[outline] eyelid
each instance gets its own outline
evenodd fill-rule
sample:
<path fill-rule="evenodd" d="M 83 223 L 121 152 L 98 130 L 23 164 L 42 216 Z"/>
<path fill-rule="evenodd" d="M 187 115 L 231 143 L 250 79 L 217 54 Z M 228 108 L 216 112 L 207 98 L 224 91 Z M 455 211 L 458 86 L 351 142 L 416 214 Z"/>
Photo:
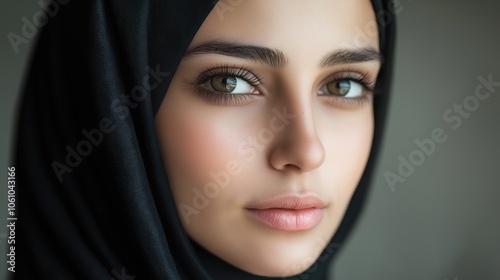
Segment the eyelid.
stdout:
<path fill-rule="evenodd" d="M 232 106 L 247 104 L 253 101 L 258 101 L 254 98 L 255 94 L 250 93 L 246 94 L 235 94 L 218 92 L 214 90 L 207 88 L 204 84 L 216 76 L 233 76 L 242 79 L 253 87 L 258 87 L 262 84 L 261 82 L 262 78 L 251 69 L 243 66 L 222 64 L 222 65 L 212 67 L 208 67 L 201 71 L 196 75 L 194 80 L 185 80 L 186 84 L 190 86 L 194 90 L 194 94 L 205 99 L 210 103 L 217 105 Z"/>
<path fill-rule="evenodd" d="M 345 109 L 354 109 L 366 103 L 371 103 L 373 99 L 373 94 L 365 94 L 365 95 L 355 98 L 344 98 L 342 97 L 330 96 L 330 98 L 325 98 L 326 102 L 327 102 L 336 107 L 339 107 Z"/>
<path fill-rule="evenodd" d="M 321 97 L 324 97 L 324 100 L 329 103 L 333 106 L 338 108 L 349 109 L 354 109 L 366 103 L 371 103 L 373 99 L 373 95 L 375 94 L 375 90 L 376 76 L 367 71 L 351 70 L 347 69 L 347 70 L 338 71 L 328 76 L 327 78 L 323 79 L 319 85 L 319 90 L 326 86 L 327 84 L 332 82 L 346 80 L 350 80 L 360 84 L 365 91 L 358 97 L 349 98 L 347 97 L 324 94 L 320 94 Z"/>
<path fill-rule="evenodd" d="M 209 79 L 219 75 L 235 76 L 244 80 L 254 87 L 261 85 L 262 78 L 258 75 L 254 73 L 253 69 L 241 66 L 233 65 L 218 65 L 220 66 L 210 67 L 206 68 L 199 73 L 193 82 L 200 85 L 208 81 Z"/>
<path fill-rule="evenodd" d="M 370 93 L 374 93 L 375 88 L 376 78 L 370 73 L 365 71 L 353 70 L 341 70 L 343 71 L 338 71 L 328 76 L 328 77 L 321 81 L 319 88 L 321 88 L 327 84 L 336 81 L 347 80 L 351 80 L 360 84 L 366 90 Z"/>

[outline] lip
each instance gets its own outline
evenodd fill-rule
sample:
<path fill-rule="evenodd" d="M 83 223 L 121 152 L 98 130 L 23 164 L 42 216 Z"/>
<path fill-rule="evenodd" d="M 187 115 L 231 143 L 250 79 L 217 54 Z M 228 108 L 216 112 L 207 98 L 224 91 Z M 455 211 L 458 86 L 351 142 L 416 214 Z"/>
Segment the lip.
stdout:
<path fill-rule="evenodd" d="M 326 203 L 317 196 L 313 195 L 307 195 L 303 196 L 295 195 L 286 195 L 260 202 L 256 204 L 246 208 L 247 211 L 254 220 L 269 227 L 277 230 L 294 232 L 297 231 L 306 231 L 312 229 L 322 220 Z"/>

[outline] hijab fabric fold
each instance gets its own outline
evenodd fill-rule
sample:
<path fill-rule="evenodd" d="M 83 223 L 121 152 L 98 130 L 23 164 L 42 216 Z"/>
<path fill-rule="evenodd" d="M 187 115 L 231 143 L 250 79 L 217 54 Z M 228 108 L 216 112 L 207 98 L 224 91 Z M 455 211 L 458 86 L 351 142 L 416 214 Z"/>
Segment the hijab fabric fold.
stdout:
<path fill-rule="evenodd" d="M 169 186 L 155 133 L 154 118 L 180 61 L 195 34 L 217 2 L 208 0 L 149 0 L 141 1 L 89 0 L 71 2 L 61 5 L 54 1 L 49 5 L 60 5 L 59 11 L 41 31 L 26 79 L 18 112 L 14 159 L 17 173 L 18 211 L 16 233 L 16 271 L 11 279 L 49 279 L 58 280 L 81 279 L 251 279 L 273 279 L 248 274 L 224 262 L 190 241 L 181 224 Z M 381 139 L 388 101 L 394 40 L 394 13 L 391 19 L 378 20 L 384 64 L 377 80 L 376 91 L 383 92 L 375 98 L 375 136 L 368 164 L 339 229 L 317 262 L 308 271 L 289 279 L 326 279 L 326 273 L 338 247 L 345 240 L 361 210 Z M 391 10 L 389 1 L 372 1 L 376 13 Z"/>

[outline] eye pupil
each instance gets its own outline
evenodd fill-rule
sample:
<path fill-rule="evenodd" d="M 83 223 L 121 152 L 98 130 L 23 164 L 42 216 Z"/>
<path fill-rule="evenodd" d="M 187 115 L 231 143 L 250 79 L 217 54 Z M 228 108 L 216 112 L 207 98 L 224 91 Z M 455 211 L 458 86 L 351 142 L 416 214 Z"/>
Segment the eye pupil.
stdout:
<path fill-rule="evenodd" d="M 342 80 L 344 81 L 340 81 L 332 82 L 327 85 L 328 91 L 332 94 L 340 96 L 345 96 L 350 91 L 351 87 L 351 82 L 347 80 Z"/>
<path fill-rule="evenodd" d="M 233 76 L 217 76 L 213 78 L 212 79 L 211 84 L 213 88 L 217 91 L 229 93 L 233 91 L 236 87 L 237 83 L 237 78 Z"/>

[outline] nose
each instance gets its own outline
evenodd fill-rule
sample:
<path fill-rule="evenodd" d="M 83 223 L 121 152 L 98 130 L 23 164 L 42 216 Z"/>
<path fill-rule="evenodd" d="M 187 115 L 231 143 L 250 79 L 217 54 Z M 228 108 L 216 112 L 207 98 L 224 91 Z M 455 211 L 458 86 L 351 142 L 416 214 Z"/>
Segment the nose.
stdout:
<path fill-rule="evenodd" d="M 321 166 L 325 159 L 325 152 L 323 144 L 318 134 L 316 121 L 313 107 L 310 101 L 306 98 L 295 102 L 288 102 L 283 105 L 281 112 L 286 112 L 289 116 L 288 121 L 284 123 L 283 129 L 278 135 L 271 148 L 269 156 L 269 163 L 274 169 L 282 171 L 293 170 L 300 172 L 305 172 L 313 170 Z"/>

